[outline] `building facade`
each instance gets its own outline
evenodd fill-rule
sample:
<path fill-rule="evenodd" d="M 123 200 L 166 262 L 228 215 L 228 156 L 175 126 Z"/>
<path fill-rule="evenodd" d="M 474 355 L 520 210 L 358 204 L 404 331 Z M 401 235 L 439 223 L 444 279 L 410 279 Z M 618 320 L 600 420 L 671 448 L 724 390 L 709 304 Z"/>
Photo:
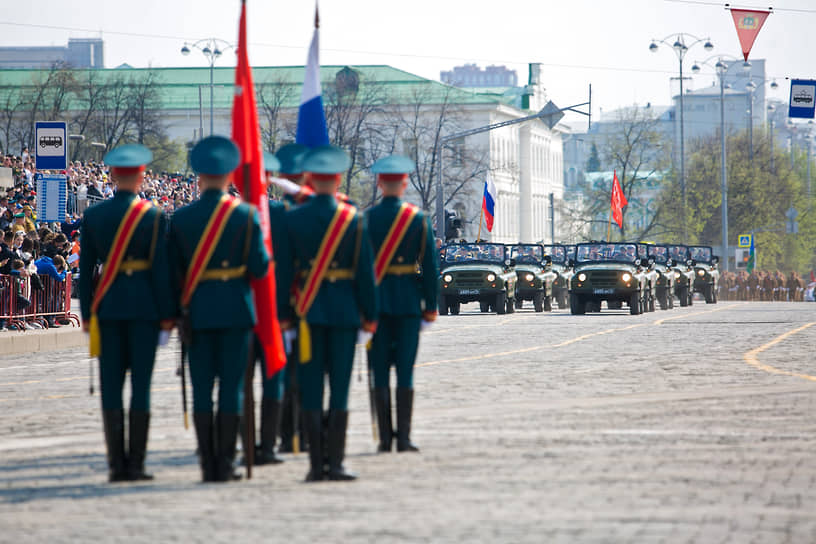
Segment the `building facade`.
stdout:
<path fill-rule="evenodd" d="M 104 68 L 104 44 L 102 38 L 85 38 L 81 39 L 69 38 L 68 44 L 64 47 L 60 46 L 0 47 L 0 69 L 12 68 L 33 69 L 46 69 L 56 65 L 64 64 L 76 68 Z"/>

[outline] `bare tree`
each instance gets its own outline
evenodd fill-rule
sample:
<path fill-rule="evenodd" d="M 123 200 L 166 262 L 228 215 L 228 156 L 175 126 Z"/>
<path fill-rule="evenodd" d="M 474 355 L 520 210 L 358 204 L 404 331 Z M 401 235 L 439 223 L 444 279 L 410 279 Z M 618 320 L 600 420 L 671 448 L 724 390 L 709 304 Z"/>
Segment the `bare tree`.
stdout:
<path fill-rule="evenodd" d="M 381 147 L 377 144 L 382 139 L 381 126 L 373 121 L 382 114 L 386 98 L 384 87 L 381 83 L 363 81 L 360 73 L 349 67 L 345 67 L 338 72 L 333 81 L 323 83 L 323 94 L 325 101 L 326 119 L 330 140 L 333 144 L 346 150 L 351 158 L 351 164 L 346 173 L 344 188 L 345 193 L 352 193 L 352 182 L 370 166 L 379 157 L 376 152 Z"/>
<path fill-rule="evenodd" d="M 276 78 L 256 86 L 256 96 L 262 120 L 261 127 L 261 135 L 264 149 L 274 150 L 281 146 L 284 140 L 294 140 L 294 133 L 293 128 L 296 122 L 296 117 L 287 106 L 294 101 L 300 87 L 282 78 Z"/>
<path fill-rule="evenodd" d="M 634 106 L 620 110 L 614 131 L 608 133 L 601 145 L 601 153 L 605 163 L 614 169 L 624 194 L 629 204 L 622 209 L 623 225 L 618 231 L 621 240 L 638 239 L 659 234 L 661 209 L 658 205 L 659 180 L 667 159 L 661 135 L 657 128 L 657 121 L 650 109 Z M 611 179 L 605 179 L 587 190 L 588 208 L 586 215 L 592 223 L 603 222 L 598 218 L 606 217 L 610 212 Z M 627 215 L 634 210 L 640 211 L 640 222 L 627 221 Z"/>
<path fill-rule="evenodd" d="M 443 137 L 463 130 L 464 110 L 453 101 L 453 93 L 461 92 L 452 87 L 441 88 L 430 83 L 416 86 L 390 110 L 390 121 L 396 128 L 395 138 L 402 138 L 402 151 L 416 162 L 417 170 L 411 175 L 410 184 L 418 196 L 423 209 L 430 210 L 435 199 L 437 176 L 440 165 L 440 144 Z M 487 153 L 482 149 L 466 145 L 466 140 L 450 144 L 442 151 L 443 183 L 446 206 L 456 199 L 474 180 L 483 178 L 487 171 Z"/>

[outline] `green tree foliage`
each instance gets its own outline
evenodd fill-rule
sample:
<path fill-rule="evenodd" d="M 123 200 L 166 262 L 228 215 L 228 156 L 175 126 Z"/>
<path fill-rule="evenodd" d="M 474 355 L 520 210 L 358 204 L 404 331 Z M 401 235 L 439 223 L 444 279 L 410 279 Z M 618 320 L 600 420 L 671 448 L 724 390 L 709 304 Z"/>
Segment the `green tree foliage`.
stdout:
<path fill-rule="evenodd" d="M 803 156 L 798 156 L 792 169 L 786 153 L 776 150 L 773 172 L 770 167 L 770 143 L 768 137 L 755 130 L 753 161 L 750 156 L 750 145 L 747 131 L 728 136 L 726 144 L 727 157 L 728 219 L 729 245 L 736 245 L 737 235 L 755 231 L 755 243 L 759 257 L 758 269 L 806 270 L 814 265 L 813 249 L 816 245 L 816 228 L 813 211 L 808 209 L 804 176 L 805 160 Z M 718 248 L 722 245 L 720 136 L 716 134 L 690 143 L 686 166 L 689 244 L 704 244 Z M 675 204 L 681 200 L 680 184 L 675 182 L 662 193 L 663 224 L 676 240 L 680 240 L 681 224 L 681 209 Z M 785 233 L 786 212 L 791 206 L 798 210 L 799 234 Z"/>

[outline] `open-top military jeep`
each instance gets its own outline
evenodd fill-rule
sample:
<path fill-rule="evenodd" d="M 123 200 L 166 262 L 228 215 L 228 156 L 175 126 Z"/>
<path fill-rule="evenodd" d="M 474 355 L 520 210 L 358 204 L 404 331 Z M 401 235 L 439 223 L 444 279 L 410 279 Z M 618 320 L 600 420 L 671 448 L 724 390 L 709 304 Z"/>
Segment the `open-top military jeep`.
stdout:
<path fill-rule="evenodd" d="M 570 286 L 570 308 L 573 315 L 600 311 L 602 301 L 606 301 L 609 309 L 619 309 L 626 303 L 632 315 L 636 315 L 648 310 L 648 300 L 650 289 L 645 271 L 648 267 L 648 260 L 638 258 L 636 244 L 626 243 L 593 242 L 577 244 L 574 271 Z"/>
<path fill-rule="evenodd" d="M 695 273 L 693 264 L 688 247 L 684 245 L 675 244 L 673 245 L 667 245 L 669 256 L 672 260 L 675 274 L 675 294 L 678 298 L 681 306 L 690 306 L 693 302 L 693 285 Z"/>
<path fill-rule="evenodd" d="M 718 268 L 719 257 L 715 256 L 710 246 L 690 246 L 689 249 L 691 258 L 694 263 L 695 274 L 692 291 L 702 293 L 707 304 L 716 304 L 719 285 L 720 274 Z"/>
<path fill-rule="evenodd" d="M 569 295 L 569 286 L 570 280 L 573 274 L 572 268 L 569 264 L 569 260 L 574 258 L 574 246 L 567 246 L 555 244 L 544 245 L 545 254 L 551 256 L 552 266 L 552 271 L 556 274 L 556 278 L 553 284 L 553 299 L 557 302 L 559 309 L 564 309 L 568 307 Z"/>
<path fill-rule="evenodd" d="M 552 270 L 551 258 L 545 254 L 543 247 L 538 244 L 518 244 L 509 246 L 511 259 L 515 261 L 515 269 L 517 276 L 515 303 L 517 309 L 522 308 L 524 300 L 532 300 L 535 312 L 552 311 L 553 284 L 557 276 Z"/>
<path fill-rule="evenodd" d="M 676 278 L 677 272 L 673 269 L 674 261 L 669 255 L 668 247 L 664 245 L 647 245 L 647 256 L 654 261 L 654 268 L 658 275 L 656 286 L 656 296 L 658 304 L 661 310 L 666 310 L 674 307 L 674 298 Z"/>
<path fill-rule="evenodd" d="M 494 311 L 499 314 L 514 312 L 516 284 L 516 274 L 509 253 L 503 244 L 493 243 L 463 243 L 447 245 L 444 250 L 440 278 L 439 313 L 457 315 L 463 303 L 478 301 L 482 312 Z"/>

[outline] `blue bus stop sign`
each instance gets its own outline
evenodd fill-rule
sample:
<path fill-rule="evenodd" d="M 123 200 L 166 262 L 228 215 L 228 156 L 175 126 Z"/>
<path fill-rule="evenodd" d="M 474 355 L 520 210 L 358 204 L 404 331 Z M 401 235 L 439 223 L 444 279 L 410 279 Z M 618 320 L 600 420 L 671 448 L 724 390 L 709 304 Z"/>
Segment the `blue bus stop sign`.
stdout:
<path fill-rule="evenodd" d="M 38 170 L 65 170 L 67 167 L 67 152 L 68 142 L 67 123 L 63 122 L 35 122 L 35 165 Z"/>
<path fill-rule="evenodd" d="M 795 79 L 791 81 L 791 88 L 789 104 L 789 112 L 788 116 L 792 118 L 800 118 L 813 119 L 816 108 L 816 80 L 807 80 Z"/>

